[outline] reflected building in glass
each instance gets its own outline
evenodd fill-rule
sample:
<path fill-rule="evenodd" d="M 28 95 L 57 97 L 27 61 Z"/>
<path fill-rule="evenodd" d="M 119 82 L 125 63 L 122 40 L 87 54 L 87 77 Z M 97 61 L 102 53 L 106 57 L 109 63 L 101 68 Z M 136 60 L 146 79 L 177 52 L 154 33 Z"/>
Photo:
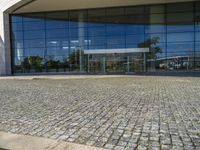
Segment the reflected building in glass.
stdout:
<path fill-rule="evenodd" d="M 151 73 L 183 73 L 194 72 L 198 73 L 200 70 L 200 2 L 187 2 L 180 3 L 153 5 L 136 6 L 75 10 L 33 13 L 24 13 L 11 15 L 11 30 L 12 52 L 12 68 L 13 74 L 36 73 L 63 73 L 106 74 L 125 74 L 134 73 L 138 74 Z"/>

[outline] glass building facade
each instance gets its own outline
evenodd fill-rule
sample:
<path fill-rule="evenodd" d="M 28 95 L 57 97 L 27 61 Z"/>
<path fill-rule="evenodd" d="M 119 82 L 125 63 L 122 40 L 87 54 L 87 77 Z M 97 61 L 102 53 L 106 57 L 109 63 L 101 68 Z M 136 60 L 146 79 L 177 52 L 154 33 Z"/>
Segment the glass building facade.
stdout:
<path fill-rule="evenodd" d="M 14 74 L 21 73 L 43 73 L 54 72 L 103 74 L 116 73 L 127 73 L 132 72 L 136 73 L 155 72 L 196 72 L 200 71 L 200 2 L 188 2 L 186 3 L 180 3 L 126 7 L 92 9 L 36 13 L 16 14 L 11 16 L 11 30 L 12 52 L 12 68 Z"/>

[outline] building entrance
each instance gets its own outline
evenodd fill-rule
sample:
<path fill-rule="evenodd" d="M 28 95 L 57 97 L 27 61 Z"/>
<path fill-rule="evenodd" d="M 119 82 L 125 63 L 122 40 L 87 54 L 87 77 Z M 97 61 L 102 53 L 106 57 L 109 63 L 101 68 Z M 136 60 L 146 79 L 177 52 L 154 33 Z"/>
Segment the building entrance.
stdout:
<path fill-rule="evenodd" d="M 143 52 L 138 52 L 135 50 L 137 52 L 131 52 L 126 50 L 115 52 L 111 51 L 111 50 L 104 53 L 101 51 L 95 50 L 97 51 L 85 51 L 85 53 L 87 56 L 87 72 L 93 74 L 116 74 L 133 73 L 146 72 L 146 55 L 147 49 L 145 52 L 143 48 Z"/>

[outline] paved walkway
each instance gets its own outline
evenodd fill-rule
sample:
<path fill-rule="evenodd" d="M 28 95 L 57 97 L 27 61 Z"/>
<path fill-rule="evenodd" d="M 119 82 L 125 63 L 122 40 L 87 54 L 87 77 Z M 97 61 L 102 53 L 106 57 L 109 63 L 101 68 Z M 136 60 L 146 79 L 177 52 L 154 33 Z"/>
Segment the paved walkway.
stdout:
<path fill-rule="evenodd" d="M 44 138 L 36 137 L 21 135 L 12 134 L 10 133 L 0 132 L 0 149 L 11 150 L 104 150 L 104 149 L 93 147 L 77 144 L 69 143 L 61 141 L 49 139 Z"/>
<path fill-rule="evenodd" d="M 75 79 L 94 79 L 99 78 L 97 79 L 104 78 L 112 78 L 129 77 L 139 77 L 141 76 L 125 75 L 35 75 L 37 76 L 33 75 L 28 75 L 26 76 L 0 76 L 0 80 L 34 80 L 49 79 L 54 80 Z"/>
<path fill-rule="evenodd" d="M 44 137 L 75 143 L 83 144 L 110 149 L 114 149 L 118 150 L 123 149 L 129 150 L 136 149 L 172 149 L 176 150 L 183 149 L 189 150 L 200 149 L 200 78 L 158 77 L 135 77 L 99 78 L 92 78 L 60 80 L 10 80 L 8 79 L 0 80 L 0 130 L 5 131 L 9 131 L 13 133 Z"/>

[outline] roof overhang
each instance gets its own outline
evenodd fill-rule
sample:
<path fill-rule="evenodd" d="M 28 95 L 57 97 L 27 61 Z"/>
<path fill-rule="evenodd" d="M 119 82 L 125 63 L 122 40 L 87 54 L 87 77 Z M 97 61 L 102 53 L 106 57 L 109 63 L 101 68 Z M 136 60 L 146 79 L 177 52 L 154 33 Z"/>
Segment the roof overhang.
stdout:
<path fill-rule="evenodd" d="M 178 2 L 195 1 L 193 0 L 33 0 L 33 2 L 27 4 L 22 7 L 18 8 L 15 12 L 16 13 L 24 13 L 35 12 L 54 11 L 64 10 L 83 9 L 97 8 L 110 7 L 126 6 L 135 5 L 139 5 L 152 4 L 156 4 L 171 3 Z"/>

